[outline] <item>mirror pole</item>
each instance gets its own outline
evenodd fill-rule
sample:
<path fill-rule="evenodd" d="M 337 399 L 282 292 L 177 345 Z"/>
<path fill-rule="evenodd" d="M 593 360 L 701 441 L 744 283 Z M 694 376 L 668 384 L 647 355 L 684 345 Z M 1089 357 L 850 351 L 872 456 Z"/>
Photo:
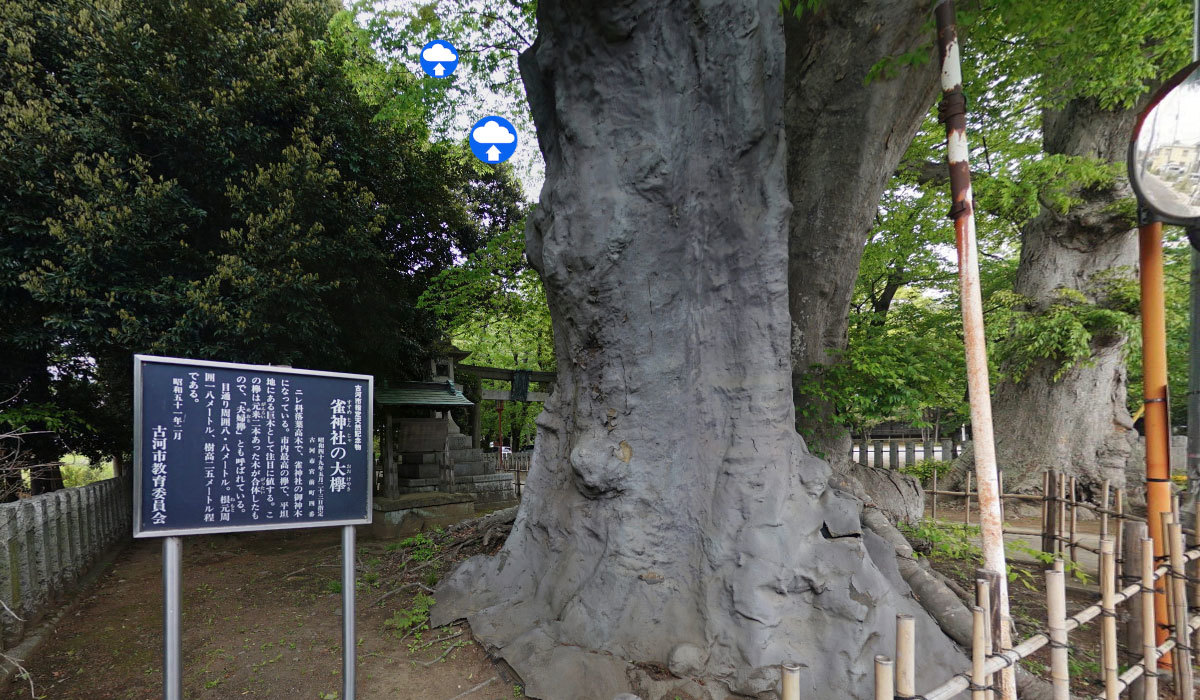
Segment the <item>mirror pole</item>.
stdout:
<path fill-rule="evenodd" d="M 1200 483 L 1200 251 L 1196 247 L 1196 243 L 1200 241 L 1200 227 L 1191 227 L 1186 231 L 1190 244 L 1190 286 L 1189 353 L 1188 366 L 1186 473 L 1190 483 Z M 1193 526 L 1200 523 L 1200 494 L 1193 494 L 1191 507 L 1193 519 Z"/>
<path fill-rule="evenodd" d="M 1189 372 L 1188 376 L 1186 469 L 1189 482 L 1194 483 L 1200 482 L 1200 350 L 1200 279 L 1200 227 L 1189 227 L 1186 232 L 1191 247 L 1190 256 Z M 1200 0 L 1193 0 L 1193 36 L 1192 61 L 1200 61 Z M 1200 523 L 1200 493 L 1195 493 L 1192 497 L 1191 509 L 1193 528 Z"/>
<path fill-rule="evenodd" d="M 1162 223 L 1149 220 L 1143 208 L 1139 206 L 1139 281 L 1141 293 L 1141 318 L 1143 354 L 1144 429 L 1145 439 L 1147 519 L 1156 557 L 1164 555 L 1165 549 L 1161 513 L 1171 513 L 1172 507 L 1169 455 L 1170 440 L 1167 398 L 1167 371 L 1165 306 L 1162 247 Z M 1165 642 L 1169 619 L 1164 591 L 1160 589 L 1155 596 L 1155 611 L 1158 624 L 1156 643 Z M 1170 662 L 1164 657 L 1164 668 Z"/>
<path fill-rule="evenodd" d="M 1196 351 L 1200 337 L 1200 253 L 1196 246 L 1200 239 L 1200 227 L 1188 227 L 1187 238 L 1191 244 L 1190 264 L 1189 372 L 1188 376 L 1186 469 L 1189 482 L 1195 483 L 1200 482 L 1200 352 Z M 1200 0 L 1193 0 L 1193 38 L 1192 61 L 1200 61 Z M 1200 493 L 1194 493 L 1192 500 L 1193 527 L 1200 523 Z"/>

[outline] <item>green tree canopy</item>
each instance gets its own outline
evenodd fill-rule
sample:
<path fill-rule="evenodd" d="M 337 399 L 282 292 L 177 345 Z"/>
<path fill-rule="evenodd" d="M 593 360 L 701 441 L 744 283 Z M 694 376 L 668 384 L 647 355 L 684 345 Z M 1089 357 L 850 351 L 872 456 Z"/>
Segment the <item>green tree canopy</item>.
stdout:
<path fill-rule="evenodd" d="M 525 254 L 524 220 L 502 231 L 460 264 L 439 274 L 421 298 L 421 306 L 436 312 L 456 345 L 472 353 L 467 361 L 472 364 L 504 368 L 555 371 L 554 345 L 548 306 L 540 277 L 528 264 Z M 506 405 L 504 416 L 505 444 L 513 444 L 514 434 L 519 444 L 532 444 L 536 430 L 535 419 L 542 409 L 539 403 L 511 403 Z M 489 441 L 498 434 L 499 423 L 495 402 L 486 402 L 481 411 L 481 429 Z M 480 388 L 506 388 L 507 384 L 483 380 Z"/>
<path fill-rule="evenodd" d="M 1060 288 L 1051 300 L 1032 300 L 1013 292 L 1024 226 L 1044 211 L 1066 216 L 1123 175 L 1123 165 L 1099 158 L 1067 154 L 1067 144 L 1046 142 L 1046 120 L 1084 119 L 1080 104 L 1099 111 L 1134 108 L 1154 85 L 1186 62 L 1190 3 L 1179 0 L 1139 3 L 1117 0 L 1089 3 L 1046 3 L 1033 0 L 995 0 L 958 9 L 964 40 L 963 62 L 974 190 L 993 380 L 1023 381 L 1030 367 L 1045 360 L 1056 364 L 1055 378 L 1092 361 L 1094 347 L 1136 333 L 1136 287 L 1127 268 L 1114 269 L 1082 281 L 1080 288 Z M 838 421 L 856 427 L 890 419 L 920 421 L 924 405 L 961 406 L 964 389 L 952 232 L 944 216 L 948 208 L 943 128 L 932 113 L 906 154 L 885 198 L 864 252 L 851 314 L 848 348 L 837 363 L 812 368 L 808 388 L 815 398 L 834 401 Z M 1172 384 L 1178 396 L 1186 374 L 1185 362 L 1174 357 L 1184 346 L 1186 290 L 1178 285 L 1167 293 L 1172 343 Z M 886 80 L 926 53 L 893 57 L 877 66 L 867 80 Z M 1140 391 L 1140 364 L 1134 352 L 1130 358 L 1131 396 Z M 1132 221 L 1133 201 L 1129 197 L 1110 205 Z M 1168 250 L 1169 266 L 1179 256 Z"/>
<path fill-rule="evenodd" d="M 63 389 L 62 406 L 85 394 L 88 423 L 118 429 L 90 432 L 85 450 L 95 454 L 127 450 L 131 353 L 140 352 L 360 371 L 383 375 L 412 374 L 439 331 L 433 315 L 415 306 L 418 295 L 439 272 L 511 224 L 520 190 L 503 171 L 479 165 L 464 144 L 433 139 L 419 81 L 408 70 L 377 60 L 368 35 L 329 0 L 220 0 L 99 2 L 3 0 L 4 68 L 0 106 L 1 219 L 5 228 L 0 253 L 0 312 L 16 311 L 20 329 L 2 348 L 7 354 L 23 348 L 30 359 L 7 381 L 14 385 L 40 373 L 42 383 Z"/>

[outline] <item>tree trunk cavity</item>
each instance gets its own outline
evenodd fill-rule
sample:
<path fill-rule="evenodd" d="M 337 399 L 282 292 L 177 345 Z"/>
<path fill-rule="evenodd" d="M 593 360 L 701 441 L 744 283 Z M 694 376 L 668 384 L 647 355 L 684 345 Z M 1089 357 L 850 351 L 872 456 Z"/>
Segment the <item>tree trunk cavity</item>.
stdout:
<path fill-rule="evenodd" d="M 789 222 L 789 294 L 792 329 L 791 354 L 796 387 L 812 364 L 827 364 L 846 346 L 850 305 L 861 257 L 882 194 L 937 94 L 937 68 L 928 21 L 933 2 L 887 1 L 824 2 L 819 9 L 785 19 L 786 51 L 785 77 L 788 192 L 794 207 Z M 850 460 L 850 434 L 832 421 L 832 405 L 801 406 L 797 426 L 812 448 L 841 472 Z M 889 58 L 897 58 L 926 46 L 930 60 L 922 65 L 901 67 L 863 84 L 874 65 Z"/>
<path fill-rule="evenodd" d="M 554 328 L 559 381 L 540 418 L 531 474 L 512 533 L 499 555 L 469 559 L 439 588 L 433 624 L 466 618 L 478 640 L 518 671 L 530 697 L 606 699 L 631 689 L 646 698 L 754 696 L 777 689 L 779 662 L 799 662 L 806 697 L 871 697 L 873 655 L 891 651 L 897 612 L 917 616 L 921 654 L 930 669 L 960 668 L 963 657 L 917 604 L 898 571 L 893 545 L 860 525 L 861 502 L 828 486 L 829 467 L 808 452 L 795 430 L 789 355 L 787 199 L 783 129 L 783 37 L 777 0 L 746 2 L 691 0 L 600 2 L 545 0 L 538 7 L 538 40 L 520 59 L 546 166 L 546 183 L 527 231 L 527 255 L 543 277 Z M 676 678 L 647 672 L 667 666 Z"/>
<path fill-rule="evenodd" d="M 1043 469 L 1057 469 L 1078 477 L 1085 493 L 1098 492 L 1102 479 L 1111 479 L 1113 486 L 1125 486 L 1124 469 L 1135 436 L 1126 406 L 1125 336 L 1105 333 L 1093 337 L 1091 362 L 1070 369 L 1061 379 L 1053 378 L 1063 364 L 1054 360 L 1039 361 L 1022 381 L 1000 381 L 994 392 L 994 414 L 998 461 L 1006 476 L 1006 488 L 1039 489 Z M 1047 206 L 1022 229 L 1022 248 L 1013 291 L 1028 299 L 1028 311 L 1045 311 L 1065 289 L 1080 291 L 1091 303 L 1106 303 L 1104 285 L 1096 284 L 1106 276 L 1132 277 L 1137 258 L 1136 239 L 1128 209 L 1115 206 L 1132 195 L 1127 183 L 1122 177 L 1108 186 L 1073 190 L 1084 202 L 1063 213 Z M 1136 110 L 1104 110 L 1090 100 L 1070 101 L 1062 110 L 1043 113 L 1044 152 L 1089 157 L 1109 163 L 1123 163 Z"/>

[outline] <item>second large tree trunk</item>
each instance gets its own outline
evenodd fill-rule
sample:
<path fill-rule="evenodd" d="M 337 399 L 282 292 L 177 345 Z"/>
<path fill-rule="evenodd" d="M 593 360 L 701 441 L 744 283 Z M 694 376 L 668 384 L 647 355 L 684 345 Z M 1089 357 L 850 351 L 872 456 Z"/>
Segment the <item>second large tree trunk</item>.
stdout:
<path fill-rule="evenodd" d="M 748 3 L 695 0 L 604 2 L 543 0 L 538 9 L 539 38 L 521 62 L 547 167 L 545 187 L 527 234 L 528 257 L 543 276 L 554 327 L 558 373 L 556 389 L 542 414 L 528 486 L 510 537 L 498 556 L 471 558 L 440 587 L 434 623 L 466 617 L 476 637 L 516 669 L 533 698 L 606 700 L 618 692 L 635 689 L 646 698 L 751 696 L 777 688 L 779 662 L 799 662 L 805 697 L 870 698 L 873 655 L 890 652 L 898 611 L 916 615 L 927 682 L 940 682 L 964 660 L 915 602 L 897 571 L 893 547 L 860 524 L 861 503 L 827 487 L 828 466 L 808 453 L 795 430 L 790 385 L 785 157 L 782 122 L 783 43 L 777 0 Z M 666 666 L 676 675 L 665 678 L 653 669 Z"/>
<path fill-rule="evenodd" d="M 1116 486 L 1124 486 L 1124 469 L 1133 441 L 1132 421 L 1127 410 L 1123 334 L 1099 333 L 1093 337 L 1091 361 L 1071 369 L 1059 379 L 1053 378 L 1063 364 L 1054 358 L 1038 362 L 1023 380 L 999 382 L 995 390 L 994 409 L 998 461 L 1006 475 L 1006 488 L 1039 488 L 1041 471 L 1050 467 L 1077 476 L 1086 492 L 1092 493 L 1105 477 Z M 1111 186 L 1076 188 L 1070 193 L 1083 200 L 1064 214 L 1048 207 L 1022 229 L 1022 248 L 1014 290 L 1028 300 L 1027 310 L 1037 314 L 1059 300 L 1063 289 L 1080 291 L 1090 303 L 1108 304 L 1109 279 L 1131 277 L 1136 260 L 1136 238 L 1128 208 L 1116 204 L 1132 195 L 1123 178 Z M 1124 161 L 1135 110 L 1104 110 L 1089 100 L 1075 100 L 1059 111 L 1045 112 L 1043 128 L 1046 153 L 1089 157 L 1112 163 Z"/>
<path fill-rule="evenodd" d="M 874 66 L 929 45 L 932 36 L 927 24 L 933 3 L 907 0 L 855 1 L 821 3 L 818 10 L 805 10 L 800 17 L 786 16 L 785 120 L 788 146 L 788 190 L 794 209 L 790 218 L 789 270 L 792 358 L 797 386 L 811 365 L 830 363 L 846 348 L 849 310 L 862 253 L 884 190 L 937 93 L 937 63 L 928 47 L 929 62 L 887 71 L 863 84 Z M 797 425 L 814 450 L 841 471 L 850 461 L 850 433 L 833 421 L 832 406 L 819 402 L 801 406 Z"/>

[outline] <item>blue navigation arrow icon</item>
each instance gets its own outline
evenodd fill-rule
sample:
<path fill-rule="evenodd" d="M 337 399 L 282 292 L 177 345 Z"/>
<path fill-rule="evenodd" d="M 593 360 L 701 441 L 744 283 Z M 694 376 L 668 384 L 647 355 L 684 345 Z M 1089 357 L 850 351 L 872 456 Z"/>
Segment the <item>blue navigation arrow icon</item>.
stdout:
<path fill-rule="evenodd" d="M 491 164 L 501 163 L 509 159 L 516 150 L 517 142 L 516 130 L 512 123 L 502 117 L 488 116 L 476 122 L 471 129 L 469 142 L 473 153 L 483 162 Z"/>

